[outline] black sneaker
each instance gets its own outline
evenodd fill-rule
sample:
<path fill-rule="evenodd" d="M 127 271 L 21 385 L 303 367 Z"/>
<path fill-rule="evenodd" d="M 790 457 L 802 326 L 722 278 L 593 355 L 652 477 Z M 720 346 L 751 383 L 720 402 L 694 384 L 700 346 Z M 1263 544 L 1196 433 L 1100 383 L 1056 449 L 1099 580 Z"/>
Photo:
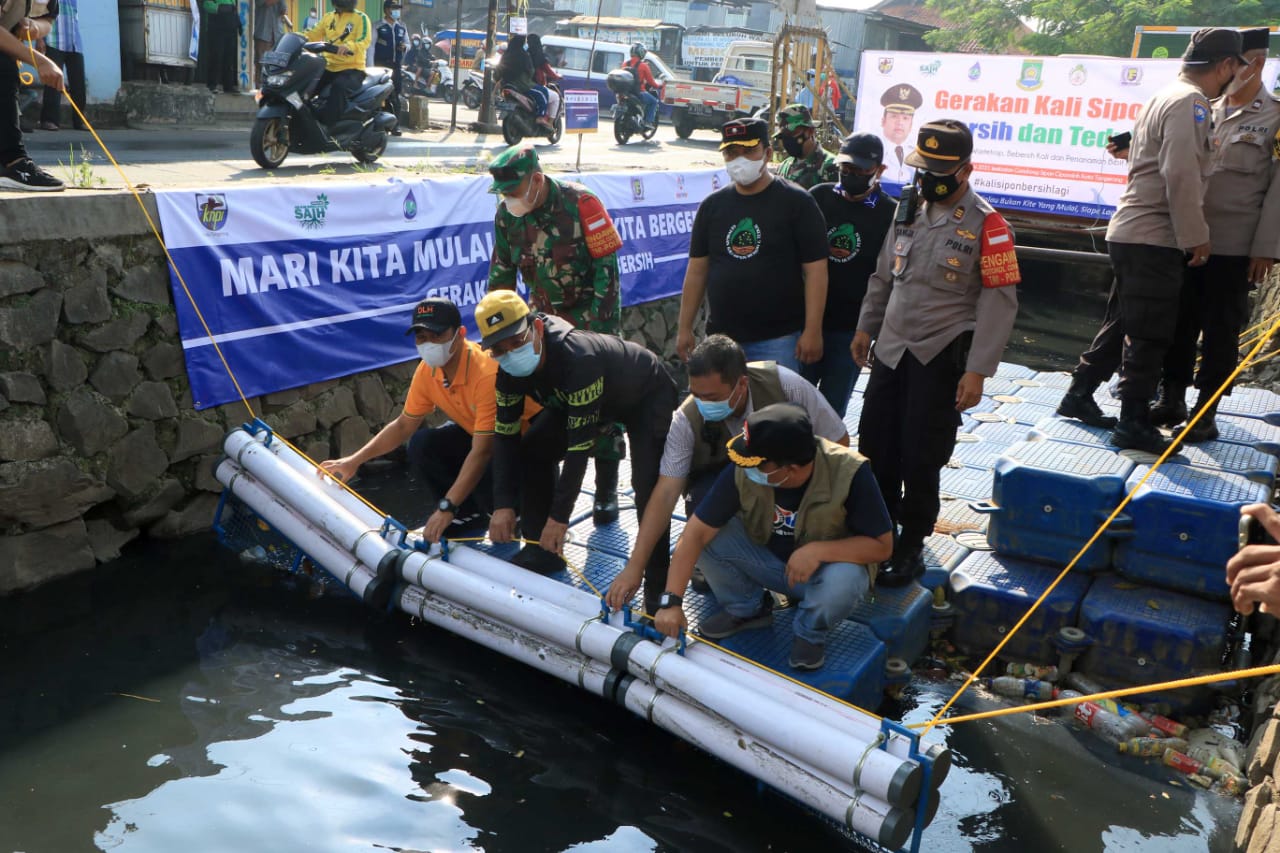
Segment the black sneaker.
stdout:
<path fill-rule="evenodd" d="M 702 620 L 698 626 L 697 633 L 709 639 L 723 639 L 742 631 L 768 627 L 772 625 L 773 617 L 772 608 L 766 605 L 754 615 L 749 617 L 736 617 L 726 611 L 721 610 Z"/>
<path fill-rule="evenodd" d="M 1114 429 L 1117 423 L 1117 418 L 1105 415 L 1096 401 L 1090 396 L 1068 392 L 1061 400 L 1056 412 L 1060 416 L 1077 420 L 1090 426 Z"/>
<path fill-rule="evenodd" d="M 619 517 L 619 508 L 616 492 L 608 496 L 599 496 L 594 503 L 592 516 L 594 525 L 601 526 L 611 524 L 617 521 Z"/>
<path fill-rule="evenodd" d="M 886 587 L 893 588 L 905 586 L 922 577 L 925 572 L 925 564 L 921 550 L 914 550 L 909 552 L 893 556 L 889 561 L 882 563 L 876 577 L 876 584 Z"/>
<path fill-rule="evenodd" d="M 824 646 L 812 643 L 799 637 L 794 637 L 789 656 L 789 665 L 794 669 L 810 671 L 820 669 L 825 662 L 825 653 Z"/>
<path fill-rule="evenodd" d="M 538 544 L 528 543 L 521 550 L 510 562 L 524 569 L 543 575 L 553 574 L 564 569 L 565 565 L 563 560 L 557 555 L 545 550 Z"/>
<path fill-rule="evenodd" d="M 43 192 L 60 191 L 65 189 L 64 183 L 53 175 L 38 166 L 27 157 L 0 169 L 0 189 Z"/>
<path fill-rule="evenodd" d="M 1216 440 L 1219 436 L 1219 431 L 1216 425 L 1215 418 L 1212 414 L 1206 413 L 1200 420 L 1186 431 L 1183 437 L 1183 442 L 1195 444 Z"/>
<path fill-rule="evenodd" d="M 1114 445 L 1120 448 L 1138 450 L 1157 455 L 1164 453 L 1170 443 L 1157 428 L 1144 421 L 1136 419 L 1121 419 L 1113 430 L 1110 441 Z"/>

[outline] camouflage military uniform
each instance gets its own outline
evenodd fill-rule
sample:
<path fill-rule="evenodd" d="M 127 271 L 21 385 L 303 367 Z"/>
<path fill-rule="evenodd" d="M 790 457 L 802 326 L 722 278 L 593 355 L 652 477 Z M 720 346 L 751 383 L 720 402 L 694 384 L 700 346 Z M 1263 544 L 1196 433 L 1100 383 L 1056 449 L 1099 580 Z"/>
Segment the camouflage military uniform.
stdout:
<path fill-rule="evenodd" d="M 820 183 L 831 183 L 839 181 L 839 171 L 833 155 L 819 146 L 808 156 L 802 158 L 790 157 L 783 161 L 777 172 L 779 176 L 789 180 L 806 189 L 810 189 Z"/>
<path fill-rule="evenodd" d="M 557 181 L 547 177 L 548 195 L 541 206 L 527 215 L 518 218 L 501 205 L 495 217 L 495 241 L 489 277 L 489 289 L 515 289 L 517 269 L 529 290 L 529 302 L 538 311 L 561 317 L 579 328 L 613 334 L 620 334 L 619 279 L 616 252 L 601 258 L 592 257 L 582 228 L 580 204 L 600 203 L 586 188 L 574 183 Z"/>

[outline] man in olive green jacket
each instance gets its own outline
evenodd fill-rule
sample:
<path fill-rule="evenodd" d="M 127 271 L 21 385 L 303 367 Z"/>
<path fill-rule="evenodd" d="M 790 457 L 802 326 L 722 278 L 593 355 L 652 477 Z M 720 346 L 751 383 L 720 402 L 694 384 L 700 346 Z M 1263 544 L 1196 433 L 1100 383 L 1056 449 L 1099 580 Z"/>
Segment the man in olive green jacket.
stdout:
<path fill-rule="evenodd" d="M 811 670 L 823 666 L 828 632 L 849 616 L 874 581 L 875 564 L 891 556 L 893 539 L 890 520 L 871 468 L 857 452 L 815 436 L 807 411 L 791 402 L 767 405 L 748 417 L 741 434 L 729 442 L 729 458 L 735 463 L 724 470 L 689 520 L 671 563 L 666 590 L 659 602 L 654 622 L 661 633 L 674 637 L 687 625 L 681 598 L 697 561 L 723 610 L 702 620 L 698 632 L 713 640 L 744 630 L 769 626 L 773 618 L 764 589 L 783 593 L 798 601 L 789 663 L 793 668 Z"/>

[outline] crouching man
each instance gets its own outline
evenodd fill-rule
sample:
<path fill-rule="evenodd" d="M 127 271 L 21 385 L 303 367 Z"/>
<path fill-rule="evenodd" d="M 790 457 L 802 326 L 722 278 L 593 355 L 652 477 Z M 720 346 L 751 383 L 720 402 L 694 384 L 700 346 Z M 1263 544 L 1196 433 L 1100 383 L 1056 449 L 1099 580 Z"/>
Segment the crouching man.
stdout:
<path fill-rule="evenodd" d="M 828 632 L 849 616 L 874 581 L 875 564 L 891 556 L 893 543 L 892 526 L 872 470 L 859 453 L 815 436 L 809 416 L 803 408 L 788 402 L 765 406 L 748 417 L 741 434 L 729 442 L 729 458 L 734 464 L 723 471 L 689 520 L 672 560 L 666 591 L 660 600 L 654 624 L 662 634 L 675 637 L 687 626 L 681 598 L 697 561 L 723 610 L 701 621 L 700 634 L 717 640 L 747 629 L 769 626 L 773 615 L 765 589 L 783 593 L 799 602 L 789 662 L 794 669 L 813 670 L 823 666 Z"/>

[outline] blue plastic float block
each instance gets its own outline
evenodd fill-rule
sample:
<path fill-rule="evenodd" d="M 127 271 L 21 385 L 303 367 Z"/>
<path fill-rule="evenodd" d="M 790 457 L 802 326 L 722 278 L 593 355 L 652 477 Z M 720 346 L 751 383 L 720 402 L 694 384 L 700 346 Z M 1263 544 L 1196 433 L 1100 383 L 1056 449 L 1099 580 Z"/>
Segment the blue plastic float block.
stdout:
<path fill-rule="evenodd" d="M 981 438 L 979 433 L 976 429 L 973 433 L 961 433 L 958 437 L 949 462 L 953 465 L 963 465 L 974 468 L 989 470 L 997 459 L 1009 445 L 1009 443 Z"/>
<path fill-rule="evenodd" d="M 864 399 L 861 394 L 853 394 L 850 399 L 848 406 L 843 416 L 843 422 L 849 434 L 852 436 L 858 433 L 863 404 Z"/>
<path fill-rule="evenodd" d="M 515 542 L 496 544 L 486 540 L 476 542 L 467 542 L 461 544 L 502 560 L 509 561 L 521 550 L 522 546 L 520 542 Z"/>
<path fill-rule="evenodd" d="M 990 396 L 982 396 L 977 403 L 965 411 L 971 414 L 976 414 L 982 412 L 994 412 L 1002 403 Z"/>
<path fill-rule="evenodd" d="M 1024 402 L 1029 402 L 1051 407 L 1055 409 L 1060 403 L 1065 392 L 1060 388 L 1048 386 L 1020 386 L 1010 393 Z"/>
<path fill-rule="evenodd" d="M 943 496 L 940 502 L 940 509 L 934 532 L 948 535 L 964 532 L 986 532 L 990 517 L 978 512 L 970 506 L 971 500 L 966 498 Z M 985 476 L 990 477 L 989 471 Z M 982 499 L 988 497 L 983 494 Z"/>
<path fill-rule="evenodd" d="M 922 554 L 926 568 L 924 576 L 921 582 L 925 588 L 931 591 L 947 584 L 951 573 L 971 551 L 959 543 L 954 537 L 945 534 L 935 533 L 926 538 Z"/>
<path fill-rule="evenodd" d="M 1005 362 L 1000 362 L 995 375 L 996 377 L 1014 380 L 1017 379 L 1031 379 L 1036 375 L 1036 371 L 1022 365 Z"/>
<path fill-rule="evenodd" d="M 865 392 L 871 373 L 871 368 L 862 368 L 856 376 L 854 386 L 854 394 L 860 394 Z"/>
<path fill-rule="evenodd" d="M 877 638 L 885 644 L 887 656 L 901 658 L 911 665 L 922 655 L 928 644 L 933 597 L 929 590 L 917 583 L 911 583 L 902 587 L 873 587 L 870 593 L 855 609 L 849 618 L 870 628 Z"/>
<path fill-rule="evenodd" d="M 1077 420 L 1054 415 L 1037 423 L 1027 437 L 1036 440 L 1048 439 L 1096 447 L 1116 449 L 1110 442 L 1112 430 L 1106 428 L 1089 426 Z"/>
<path fill-rule="evenodd" d="M 943 468 L 940 474 L 940 495 L 976 500 L 985 500 L 991 495 L 991 473 L 989 469 L 965 466 Z"/>
<path fill-rule="evenodd" d="M 1124 497 L 1126 481 L 1135 463 L 1107 449 L 1047 440 L 1016 443 L 996 462 L 993 474 L 992 501 L 995 507 L 987 534 L 990 544 L 1000 554 L 1048 563 L 1057 567 L 1066 566 Z M 1111 566 L 1113 536 L 1103 536 L 1081 557 L 1074 568 L 1089 572 L 1105 570 Z"/>
<path fill-rule="evenodd" d="M 565 570 L 549 575 L 552 579 L 602 596 L 614 579 L 625 568 L 625 559 L 611 555 L 589 550 L 579 545 L 571 543 L 565 546 L 564 556 L 568 565 Z M 636 594 L 637 604 L 640 596 Z"/>
<path fill-rule="evenodd" d="M 971 654 L 986 654 L 993 650 L 1045 591 L 1056 576 L 1055 572 L 1042 566 L 982 551 L 970 554 L 951 574 L 952 602 L 957 610 L 954 633 L 957 646 Z M 1087 575 L 1070 573 L 1053 590 L 1002 650 L 1001 657 L 1008 660 L 1042 662 L 1056 661 L 1059 656 L 1051 641 L 1061 628 L 1076 625 L 1080 604 L 1090 583 Z"/>
<path fill-rule="evenodd" d="M 1120 400 L 1115 396 L 1110 388 L 1104 385 L 1095 390 L 1093 397 L 1105 414 L 1116 416 L 1120 410 Z"/>
<path fill-rule="evenodd" d="M 619 462 L 619 481 L 618 488 L 619 494 L 633 494 L 632 481 L 632 474 L 630 460 L 630 453 L 628 450 L 628 456 Z M 594 494 L 595 488 L 595 459 L 590 459 L 582 483 L 582 491 L 587 493 Z"/>
<path fill-rule="evenodd" d="M 1072 377 L 1070 373 L 1056 371 L 1051 372 L 1039 372 L 1032 378 L 1041 385 L 1045 387 L 1051 387 L 1058 388 L 1064 391 L 1070 387 Z"/>
<path fill-rule="evenodd" d="M 626 559 L 631 555 L 639 528 L 638 514 L 634 508 L 624 509 L 620 511 L 618 520 L 610 524 L 597 526 L 589 517 L 570 524 L 570 532 L 573 542 L 590 550 Z M 671 520 L 671 542 L 673 547 L 683 531 L 685 522 Z"/>
<path fill-rule="evenodd" d="M 1280 455 L 1280 427 L 1274 426 L 1257 419 L 1227 416 L 1220 413 L 1216 419 L 1216 424 L 1219 430 L 1219 441 L 1247 445 L 1274 455 Z"/>
<path fill-rule="evenodd" d="M 1011 395 L 1016 394 L 1020 386 L 1017 381 L 1010 379 L 996 376 L 998 377 L 988 377 L 984 380 L 983 393 L 984 396 L 993 397 L 1000 395 Z"/>
<path fill-rule="evenodd" d="M 1000 443 L 1008 446 L 1027 439 L 1031 433 L 1027 425 L 1015 423 L 1000 422 L 983 424 L 971 431 L 985 440 Z"/>
<path fill-rule="evenodd" d="M 1238 548 L 1239 509 L 1246 504 L 1269 501 L 1270 488 L 1233 474 L 1211 471 L 1186 465 L 1162 465 L 1135 494 L 1126 511 L 1131 517 L 1135 536 L 1117 543 L 1114 559 L 1116 569 L 1128 579 L 1224 601 L 1230 593 L 1224 578 L 1224 565 Z M 1139 465 L 1130 476 L 1125 488 L 1132 490 L 1149 468 Z"/>
<path fill-rule="evenodd" d="M 1218 411 L 1224 414 L 1260 419 L 1272 425 L 1280 425 L 1280 394 L 1265 389 L 1252 387 L 1236 387 L 1227 395 L 1220 397 Z"/>
<path fill-rule="evenodd" d="M 1220 441 L 1211 441 L 1197 444 L 1184 443 L 1179 445 L 1177 454 L 1168 458 L 1167 463 L 1180 464 L 1189 464 L 1196 467 L 1236 474 L 1265 485 L 1272 484 L 1280 467 L 1280 459 L 1266 452 L 1250 446 Z"/>
<path fill-rule="evenodd" d="M 848 619 L 830 630 L 825 648 L 826 658 L 824 666 L 816 671 L 794 670 L 789 665 L 788 660 L 794 635 L 792 627 L 797 608 L 775 609 L 772 627 L 744 631 L 715 643 L 789 677 L 873 712 L 882 703 L 885 684 L 886 647 L 866 625 Z M 714 597 L 691 592 L 685 598 L 685 609 L 692 632 L 702 619 L 720 609 Z"/>
<path fill-rule="evenodd" d="M 1055 413 L 1056 407 L 1029 402 L 1022 402 L 1018 403 L 1004 403 L 994 410 L 994 413 L 1007 422 L 1022 424 L 1031 427 Z"/>
<path fill-rule="evenodd" d="M 1225 626 L 1232 612 L 1229 605 L 1205 601 L 1175 592 L 1127 582 L 1118 576 L 1108 573 L 1097 577 L 1082 602 L 1079 626 L 1094 642 L 1074 666 L 1086 674 L 1126 685 L 1152 684 L 1218 670 L 1224 643 Z"/>
<path fill-rule="evenodd" d="M 970 432 L 983 422 L 966 412 L 961 414 L 961 424 L 956 432 L 961 433 Z M 988 417 L 997 420 L 989 413 L 983 413 Z"/>

